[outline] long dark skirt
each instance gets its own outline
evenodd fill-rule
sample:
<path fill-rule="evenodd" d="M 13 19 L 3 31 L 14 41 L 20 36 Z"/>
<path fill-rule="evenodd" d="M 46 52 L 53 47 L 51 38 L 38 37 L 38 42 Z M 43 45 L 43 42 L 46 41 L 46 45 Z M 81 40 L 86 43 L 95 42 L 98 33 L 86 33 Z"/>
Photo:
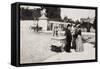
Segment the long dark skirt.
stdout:
<path fill-rule="evenodd" d="M 72 43 L 72 49 L 76 49 L 76 38 L 73 38 Z"/>
<path fill-rule="evenodd" d="M 64 49 L 66 52 L 70 52 L 71 46 L 71 41 L 67 41 L 67 43 L 65 45 Z"/>

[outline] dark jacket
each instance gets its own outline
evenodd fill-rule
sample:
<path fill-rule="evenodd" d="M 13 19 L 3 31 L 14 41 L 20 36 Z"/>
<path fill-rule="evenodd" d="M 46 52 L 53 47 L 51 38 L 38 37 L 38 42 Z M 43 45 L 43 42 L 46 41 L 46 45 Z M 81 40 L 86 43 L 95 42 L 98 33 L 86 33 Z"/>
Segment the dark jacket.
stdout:
<path fill-rule="evenodd" d="M 76 30 L 74 35 L 72 36 L 76 39 L 78 35 L 81 35 L 81 30 Z"/>
<path fill-rule="evenodd" d="M 67 28 L 65 32 L 66 40 L 67 42 L 71 42 L 72 38 L 71 31 L 68 29 Z"/>
<path fill-rule="evenodd" d="M 74 34 L 73 37 L 74 38 L 76 39 L 78 35 L 78 30 L 76 29 Z"/>

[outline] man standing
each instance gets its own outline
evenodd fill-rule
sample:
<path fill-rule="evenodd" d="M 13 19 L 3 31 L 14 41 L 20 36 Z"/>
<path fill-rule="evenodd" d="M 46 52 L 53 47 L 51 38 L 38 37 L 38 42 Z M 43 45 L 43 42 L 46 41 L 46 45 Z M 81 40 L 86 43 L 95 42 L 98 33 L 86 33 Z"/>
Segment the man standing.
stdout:
<path fill-rule="evenodd" d="M 66 31 L 65 29 L 66 42 L 64 49 L 66 52 L 72 52 L 70 51 L 71 47 L 71 43 L 72 39 L 71 30 L 71 25 L 68 24 L 67 27 Z"/>

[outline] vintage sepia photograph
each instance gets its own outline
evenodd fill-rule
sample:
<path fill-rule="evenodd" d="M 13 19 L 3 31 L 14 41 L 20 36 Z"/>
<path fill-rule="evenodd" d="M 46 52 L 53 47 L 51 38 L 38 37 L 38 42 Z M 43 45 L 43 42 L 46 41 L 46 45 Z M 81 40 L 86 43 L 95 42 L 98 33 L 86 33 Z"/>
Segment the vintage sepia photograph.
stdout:
<path fill-rule="evenodd" d="M 20 64 L 37 63 L 53 62 L 74 61 L 94 60 L 96 59 L 96 23 L 97 25 L 96 16 L 96 11 L 95 9 L 75 8 L 68 7 L 52 6 L 38 5 L 40 6 L 34 5 L 20 5 Z"/>

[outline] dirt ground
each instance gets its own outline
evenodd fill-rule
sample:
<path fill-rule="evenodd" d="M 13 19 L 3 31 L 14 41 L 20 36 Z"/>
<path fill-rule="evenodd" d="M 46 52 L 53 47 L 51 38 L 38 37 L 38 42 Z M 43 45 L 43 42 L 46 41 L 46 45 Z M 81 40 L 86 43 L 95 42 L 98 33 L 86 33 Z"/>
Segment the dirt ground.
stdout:
<path fill-rule="evenodd" d="M 21 41 L 20 48 L 21 46 L 20 51 L 20 61 L 21 59 L 20 63 L 33 63 L 48 62 L 63 61 L 67 61 L 78 60 L 82 60 L 95 59 L 95 48 L 93 47 L 94 45 L 90 43 L 87 42 L 83 44 L 84 46 L 84 52 L 79 52 L 81 53 L 75 52 L 73 49 L 71 53 L 61 52 L 62 53 L 57 53 L 50 50 L 51 46 L 51 39 L 52 35 L 49 33 L 50 34 L 46 33 L 38 33 L 31 30 L 30 27 L 31 26 L 33 22 L 23 21 L 25 22 L 21 22 L 21 32 L 20 36 L 21 34 L 21 39 L 20 39 Z"/>

